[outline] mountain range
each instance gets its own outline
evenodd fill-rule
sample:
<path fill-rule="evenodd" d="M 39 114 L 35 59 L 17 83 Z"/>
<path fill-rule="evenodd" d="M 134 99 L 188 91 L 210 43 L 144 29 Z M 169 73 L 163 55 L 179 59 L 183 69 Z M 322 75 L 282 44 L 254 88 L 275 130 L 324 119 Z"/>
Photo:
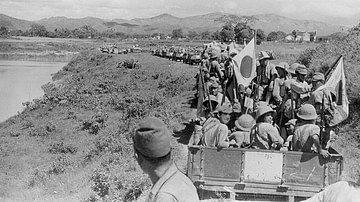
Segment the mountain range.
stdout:
<path fill-rule="evenodd" d="M 88 25 L 101 32 L 111 29 L 117 32 L 145 34 L 160 33 L 170 34 L 175 29 L 182 29 L 184 33 L 191 31 L 199 32 L 208 31 L 213 32 L 221 29 L 225 22 L 230 21 L 235 23 L 241 21 L 247 21 L 254 29 L 261 29 L 267 34 L 273 31 L 283 31 L 286 33 L 290 33 L 294 30 L 305 31 L 316 31 L 319 36 L 327 35 L 338 32 L 346 32 L 349 27 L 333 25 L 322 22 L 310 20 L 298 20 L 285 17 L 274 14 L 268 14 L 245 16 L 223 13 L 218 12 L 203 15 L 191 16 L 182 18 L 167 14 L 162 14 L 154 17 L 146 18 L 137 18 L 129 20 L 121 19 L 115 19 L 109 20 L 92 17 L 79 18 L 53 17 L 43 19 L 36 21 L 30 21 L 14 18 L 0 13 L 0 27 L 3 26 L 7 27 L 11 30 L 28 30 L 32 24 L 36 23 L 45 26 L 47 30 L 52 31 L 57 28 L 67 28 L 71 30 L 86 25 Z"/>

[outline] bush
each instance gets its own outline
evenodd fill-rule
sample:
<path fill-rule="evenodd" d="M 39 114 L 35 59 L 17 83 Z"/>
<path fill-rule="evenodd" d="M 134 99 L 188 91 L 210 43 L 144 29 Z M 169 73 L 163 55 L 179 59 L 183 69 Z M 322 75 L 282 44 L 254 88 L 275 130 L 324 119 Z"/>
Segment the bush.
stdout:
<path fill-rule="evenodd" d="M 64 173 L 66 170 L 71 164 L 71 162 L 68 156 L 64 155 L 60 155 L 62 156 L 57 157 L 53 163 L 51 165 L 50 169 L 48 171 L 49 175 L 54 174 L 56 175 Z"/>
<path fill-rule="evenodd" d="M 91 188 L 98 196 L 103 197 L 107 196 L 109 194 L 110 186 L 110 175 L 107 171 L 103 170 L 95 170 L 94 174 L 91 177 L 92 183 Z"/>
<path fill-rule="evenodd" d="M 73 146 L 69 145 L 64 145 L 64 143 L 63 142 L 59 143 L 51 144 L 48 150 L 50 153 L 55 154 L 68 154 L 66 153 L 75 154 L 77 152 L 77 148 Z"/>

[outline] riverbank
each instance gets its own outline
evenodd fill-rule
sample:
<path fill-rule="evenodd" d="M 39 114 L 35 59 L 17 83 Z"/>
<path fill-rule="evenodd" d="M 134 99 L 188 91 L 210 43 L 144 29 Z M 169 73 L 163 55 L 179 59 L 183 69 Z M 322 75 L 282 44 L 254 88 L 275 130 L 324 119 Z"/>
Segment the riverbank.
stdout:
<path fill-rule="evenodd" d="M 174 160 L 183 172 L 186 166 L 187 150 L 186 145 L 192 129 L 186 122 L 190 118 L 194 118 L 194 91 L 196 67 L 153 56 L 149 52 L 124 55 L 102 54 L 94 48 L 98 45 L 89 43 L 85 46 L 77 44 L 55 45 L 59 47 L 87 47 L 83 50 L 76 48 L 81 54 L 77 54 L 63 69 L 54 75 L 54 82 L 44 86 L 45 94 L 44 99 L 37 100 L 22 113 L 12 117 L 0 125 L 0 171 L 0 201 L 121 201 L 134 199 L 150 188 L 150 182 L 147 176 L 142 172 L 133 158 L 133 150 L 131 142 L 131 134 L 138 120 L 149 115 L 161 117 L 174 133 L 171 139 L 174 150 Z M 339 131 L 339 138 L 335 144 L 335 149 L 345 157 L 344 172 L 346 179 L 354 179 L 359 171 L 360 152 L 358 132 L 350 132 L 350 129 L 358 129 L 358 114 L 356 110 L 360 104 L 351 105 L 351 116 Z M 125 69 L 120 63 L 135 58 L 141 66 L 134 69 Z M 19 44 L 17 45 L 30 48 L 31 45 Z M 68 51 L 68 49 L 59 49 L 56 51 Z"/>
<path fill-rule="evenodd" d="M 11 118 L 1 125 L 0 129 L 1 161 L 0 166 L 5 172 L 1 174 L 0 191 L 0 196 L 3 200 L 28 201 L 36 200 L 45 201 L 83 201 L 107 196 L 108 198 L 121 200 L 125 197 L 134 197 L 149 187 L 150 183 L 137 165 L 132 156 L 131 132 L 139 119 L 148 115 L 152 115 L 162 118 L 171 128 L 175 133 L 173 140 L 175 158 L 184 171 L 186 162 L 186 148 L 184 144 L 189 134 L 183 134 L 186 126 L 181 123 L 189 119 L 192 113 L 191 102 L 193 96 L 194 76 L 196 68 L 183 64 L 157 58 L 147 53 L 123 55 L 109 55 L 96 52 L 86 52 L 76 57 L 61 71 L 54 75 L 55 80 L 53 84 L 45 85 L 45 99 L 37 101 L 21 114 Z M 142 66 L 138 69 L 125 69 L 119 67 L 119 63 L 135 57 Z"/>

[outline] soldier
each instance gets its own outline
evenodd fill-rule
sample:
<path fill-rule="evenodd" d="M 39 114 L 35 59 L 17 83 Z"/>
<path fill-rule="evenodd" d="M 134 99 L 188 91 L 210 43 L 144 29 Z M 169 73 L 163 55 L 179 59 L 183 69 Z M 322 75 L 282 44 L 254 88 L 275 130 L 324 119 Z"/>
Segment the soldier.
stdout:
<path fill-rule="evenodd" d="M 230 102 L 228 98 L 223 94 L 219 91 L 221 91 L 220 87 L 218 83 L 212 83 L 209 88 L 210 94 L 215 96 L 218 102 L 218 103 L 223 104 L 230 104 Z"/>
<path fill-rule="evenodd" d="M 276 64 L 276 68 L 278 75 L 277 79 L 276 77 L 273 83 L 272 94 L 274 101 L 276 105 L 280 105 L 282 102 L 283 97 L 284 97 L 286 92 L 284 83 L 286 78 L 286 70 L 287 70 L 289 65 L 285 62 L 280 62 L 277 66 Z"/>
<path fill-rule="evenodd" d="M 230 141 L 233 140 L 236 142 L 235 147 L 242 147 L 242 148 L 246 147 L 250 145 L 250 132 L 253 127 L 256 123 L 255 119 L 250 115 L 248 114 L 242 114 L 235 122 L 235 130 L 230 134 L 229 139 Z"/>
<path fill-rule="evenodd" d="M 267 102 L 268 102 L 271 96 L 270 89 L 269 91 L 269 86 L 270 82 L 274 80 L 276 77 L 277 73 L 274 65 L 269 62 L 270 58 L 270 57 L 265 51 L 261 51 L 260 53 L 259 60 L 259 65 L 256 70 L 257 74 L 257 79 L 256 77 L 257 82 L 259 95 L 258 96 L 260 101 L 263 100 L 267 100 Z M 264 99 L 263 95 L 266 95 L 265 99 Z"/>
<path fill-rule="evenodd" d="M 309 104 L 304 104 L 299 109 L 296 114 L 298 118 L 298 124 L 296 125 L 292 141 L 293 143 L 293 151 L 310 152 L 316 152 L 325 157 L 329 156 L 328 151 L 323 149 L 320 143 L 320 130 L 319 126 L 315 125 L 315 121 L 317 118 L 315 107 Z"/>
<path fill-rule="evenodd" d="M 285 151 L 292 151 L 292 140 L 296 124 L 297 120 L 298 119 L 290 119 L 289 121 L 285 123 L 284 131 L 283 129 L 281 132 L 281 136 L 285 141 L 284 145 L 283 146 L 280 150 Z"/>
<path fill-rule="evenodd" d="M 299 65 L 296 69 L 296 78 L 295 82 L 292 82 L 290 86 L 291 86 L 292 99 L 294 100 L 296 104 L 295 108 L 299 108 L 301 104 L 308 100 L 309 96 L 309 92 L 311 92 L 311 88 L 305 80 L 305 78 L 307 74 L 307 68 L 303 65 Z"/>
<path fill-rule="evenodd" d="M 155 202 L 166 201 L 183 202 L 192 201 L 196 202 L 199 201 L 196 188 L 195 187 L 190 179 L 178 170 L 171 157 L 170 133 L 163 121 L 154 117 L 148 117 L 139 123 L 133 137 L 134 149 L 134 156 L 142 170 L 149 175 L 149 177 L 153 185 L 152 187 L 147 201 Z"/>
<path fill-rule="evenodd" d="M 256 113 L 256 120 L 257 124 L 251 132 L 251 148 L 260 149 L 280 149 L 283 143 L 284 142 L 279 133 L 278 129 L 273 124 L 273 116 L 275 115 L 275 111 L 270 107 L 266 105 L 260 105 L 260 106 Z"/>
<path fill-rule="evenodd" d="M 218 56 L 218 55 L 217 51 L 213 49 L 213 50 L 208 53 L 210 57 L 209 61 L 210 63 L 208 69 L 209 67 L 209 70 L 210 76 L 214 76 L 218 78 L 221 82 L 223 80 L 223 76 L 224 76 L 220 65 L 217 60 Z"/>
<path fill-rule="evenodd" d="M 203 135 L 201 139 L 201 143 L 204 147 L 205 146 L 217 147 L 218 149 L 225 148 L 229 147 L 229 142 L 228 138 L 229 132 L 228 128 L 226 124 L 230 121 L 230 116 L 232 112 L 232 110 L 231 105 L 220 105 L 217 109 L 217 118 L 213 117 L 210 118 L 204 123 L 203 128 Z"/>

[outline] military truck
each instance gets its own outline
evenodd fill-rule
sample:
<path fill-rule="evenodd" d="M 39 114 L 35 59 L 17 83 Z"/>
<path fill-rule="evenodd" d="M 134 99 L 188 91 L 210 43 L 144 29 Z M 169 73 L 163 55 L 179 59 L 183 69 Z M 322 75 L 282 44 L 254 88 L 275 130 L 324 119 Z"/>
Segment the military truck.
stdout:
<path fill-rule="evenodd" d="M 291 202 L 298 201 L 308 198 L 321 191 L 325 186 L 339 181 L 343 168 L 343 156 L 330 147 L 330 157 L 324 158 L 316 153 L 308 153 L 289 151 L 267 150 L 261 150 L 237 148 L 227 148 L 219 150 L 215 147 L 189 146 L 187 169 L 187 174 L 193 181 L 198 191 L 200 199 L 211 199 L 216 198 L 237 200 L 244 201 L 287 201 Z"/>

